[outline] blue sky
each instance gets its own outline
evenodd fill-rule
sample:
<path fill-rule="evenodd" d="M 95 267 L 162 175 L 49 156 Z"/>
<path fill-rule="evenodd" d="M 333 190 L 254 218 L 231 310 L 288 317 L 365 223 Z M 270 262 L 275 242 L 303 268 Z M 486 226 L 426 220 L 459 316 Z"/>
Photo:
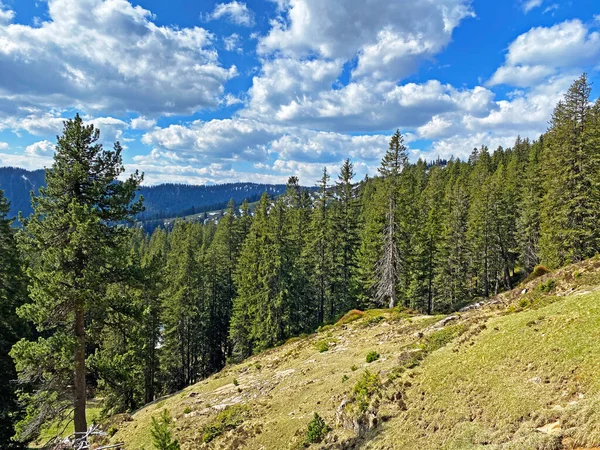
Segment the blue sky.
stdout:
<path fill-rule="evenodd" d="M 476 146 L 510 146 L 518 135 L 534 139 L 544 132 L 554 107 L 574 78 L 586 71 L 597 84 L 600 61 L 600 4 L 595 0 L 400 0 L 251 0 L 243 1 L 153 0 L 0 0 L 0 164 L 36 168 L 50 165 L 55 139 L 62 129 L 62 121 L 78 112 L 101 129 L 103 142 L 109 146 L 117 139 L 125 146 L 124 159 L 128 170 L 138 168 L 146 173 L 146 183 L 183 182 L 196 184 L 241 181 L 283 182 L 291 175 L 298 175 L 303 184 L 313 184 L 325 165 L 334 174 L 347 156 L 353 160 L 358 177 L 375 172 L 392 132 L 398 127 L 405 136 L 411 158 L 464 157 Z"/>

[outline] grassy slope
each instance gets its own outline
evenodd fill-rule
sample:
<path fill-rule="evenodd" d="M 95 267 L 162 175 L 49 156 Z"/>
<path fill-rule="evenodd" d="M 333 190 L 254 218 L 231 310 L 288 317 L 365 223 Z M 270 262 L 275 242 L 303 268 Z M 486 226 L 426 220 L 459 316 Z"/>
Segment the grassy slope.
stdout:
<path fill-rule="evenodd" d="M 403 317 L 393 311 L 370 311 L 361 319 L 344 326 L 335 326 L 307 338 L 292 342 L 224 370 L 211 378 L 143 409 L 122 425 L 112 441 L 125 441 L 128 449 L 152 448 L 149 430 L 151 418 L 166 407 L 176 420 L 174 431 L 184 448 L 277 449 L 295 448 L 302 440 L 313 412 L 318 412 L 333 429 L 323 445 L 327 448 L 412 449 L 538 449 L 543 450 L 600 446 L 600 291 L 594 292 L 600 282 L 599 261 L 593 260 L 544 277 L 529 284 L 527 294 L 508 293 L 493 304 L 462 314 L 443 328 L 434 326 L 441 317 Z M 357 441 L 354 433 L 336 423 L 336 409 L 345 396 L 351 396 L 352 389 L 366 367 L 378 374 L 385 386 L 378 414 L 381 424 Z M 207 444 L 202 444 L 202 428 L 213 421 L 221 409 L 233 404 L 248 405 L 248 416 L 242 424 Z M 431 349 L 418 366 L 393 377 L 408 349 Z M 558 282 L 550 294 L 543 293 L 536 286 L 553 278 Z M 557 421 L 560 427 L 554 434 L 541 433 L 535 429 Z M 373 349 L 382 355 L 378 361 L 367 364 L 364 357 Z M 316 349 L 323 340 L 330 349 L 322 353 Z M 457 337 L 448 330 L 458 330 L 464 333 Z"/>

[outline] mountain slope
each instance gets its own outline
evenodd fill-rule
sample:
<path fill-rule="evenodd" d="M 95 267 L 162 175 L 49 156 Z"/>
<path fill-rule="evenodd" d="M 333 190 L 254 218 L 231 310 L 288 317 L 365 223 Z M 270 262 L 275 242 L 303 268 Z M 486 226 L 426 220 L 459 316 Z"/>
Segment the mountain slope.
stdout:
<path fill-rule="evenodd" d="M 413 316 L 396 311 L 382 310 L 348 314 L 357 320 L 333 326 L 306 338 L 298 339 L 230 367 L 210 378 L 136 412 L 132 417 L 121 417 L 112 442 L 125 441 L 127 449 L 151 448 L 150 421 L 166 408 L 174 418 L 174 432 L 184 449 L 207 448 L 230 449 L 301 449 L 314 412 L 318 413 L 332 429 L 321 444 L 313 444 L 314 448 L 421 449 L 555 449 L 590 448 L 600 444 L 600 323 L 599 258 L 550 274 L 529 283 L 525 294 L 520 288 L 479 306 L 448 317 Z M 375 350 L 381 357 L 367 364 L 367 353 Z"/>
<path fill-rule="evenodd" d="M 158 222 L 162 223 L 162 219 L 171 219 L 225 208 L 231 198 L 239 205 L 245 198 L 250 202 L 257 201 L 264 192 L 268 192 L 272 196 L 277 196 L 285 191 L 285 185 L 272 185 L 260 183 L 230 183 L 226 184 L 200 186 L 177 184 L 164 184 L 153 186 L 144 186 L 140 187 L 140 193 L 144 198 L 145 211 L 138 216 L 138 220 L 142 222 Z M 4 190 L 5 195 L 11 203 L 10 216 L 16 216 L 20 211 L 27 217 L 32 211 L 30 201 L 30 192 L 38 190 L 44 183 L 44 170 L 29 171 L 24 169 L 9 167 L 0 167 L 0 189 Z"/>

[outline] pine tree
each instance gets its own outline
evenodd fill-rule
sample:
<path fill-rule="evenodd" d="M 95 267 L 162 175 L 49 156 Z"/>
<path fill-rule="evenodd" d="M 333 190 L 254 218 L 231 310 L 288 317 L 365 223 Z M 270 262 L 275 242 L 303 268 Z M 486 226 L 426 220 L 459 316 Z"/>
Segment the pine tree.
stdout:
<path fill-rule="evenodd" d="M 201 270 L 202 266 L 198 253 L 203 247 L 203 229 L 200 225 L 177 220 L 169 237 L 169 252 L 167 256 L 165 277 L 168 281 L 162 294 L 162 322 L 164 326 L 163 348 L 161 365 L 168 374 L 166 387 L 170 391 L 179 390 L 196 381 L 201 374 L 205 355 L 203 345 L 204 328 L 208 325 L 208 316 L 206 294 L 204 287 L 205 275 Z"/>
<path fill-rule="evenodd" d="M 269 301 L 269 291 L 265 285 L 264 260 L 264 250 L 270 243 L 268 224 L 268 213 L 270 205 L 269 195 L 264 192 L 257 206 L 247 238 L 242 247 L 234 279 L 237 290 L 237 294 L 233 303 L 233 311 L 230 326 L 230 336 L 233 347 L 233 355 L 235 359 L 242 359 L 252 355 L 258 346 L 255 330 L 255 323 L 265 318 L 259 316 L 260 303 Z"/>
<path fill-rule="evenodd" d="M 413 254 L 413 270 L 409 294 L 415 307 L 430 314 L 435 310 L 435 301 L 434 278 L 440 250 L 443 219 L 444 212 L 443 208 L 444 194 L 444 171 L 439 167 L 435 166 L 430 170 L 425 188 L 416 203 L 418 210 L 418 215 L 411 245 Z"/>
<path fill-rule="evenodd" d="M 284 196 L 284 202 L 287 208 L 287 218 L 285 226 L 286 257 L 288 292 L 288 299 L 286 315 L 287 327 L 287 335 L 294 336 L 313 329 L 315 324 L 315 320 L 312 307 L 312 301 L 309 276 L 310 270 L 310 263 L 302 254 L 309 238 L 310 216 L 312 208 L 312 203 L 310 193 L 307 189 L 301 187 L 297 177 L 293 176 L 288 179 L 286 192 Z"/>
<path fill-rule="evenodd" d="M 21 340 L 13 349 L 20 381 L 24 383 L 39 380 L 34 394 L 21 397 L 28 404 L 28 415 L 20 429 L 24 438 L 34 435 L 42 424 L 59 416 L 69 402 L 73 405 L 75 432 L 82 433 L 88 428 L 85 415 L 86 401 L 86 314 L 99 314 L 109 306 L 105 303 L 108 286 L 113 282 L 121 281 L 126 272 L 122 270 L 126 263 L 127 252 L 122 252 L 130 232 L 116 223 L 129 220 L 142 209 L 141 200 L 132 204 L 142 178 L 137 172 L 121 183 L 117 179 L 124 171 L 121 154 L 122 148 L 117 141 L 112 151 L 104 150 L 99 141 L 99 130 L 83 124 L 83 120 L 78 116 L 65 122 L 63 134 L 58 139 L 52 168 L 46 171 L 46 184 L 32 200 L 34 213 L 24 224 L 25 228 L 21 241 L 23 250 L 29 255 L 30 298 L 33 302 L 21 308 L 21 314 L 34 323 L 38 329 L 51 336 L 34 342 Z"/>

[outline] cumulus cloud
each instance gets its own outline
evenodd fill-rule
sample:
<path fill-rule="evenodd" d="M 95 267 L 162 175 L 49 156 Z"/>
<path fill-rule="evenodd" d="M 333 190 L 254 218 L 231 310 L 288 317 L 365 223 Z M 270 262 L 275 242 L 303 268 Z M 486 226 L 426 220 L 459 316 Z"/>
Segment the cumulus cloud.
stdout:
<path fill-rule="evenodd" d="M 217 105 L 219 97 L 224 93 L 224 83 L 236 74 L 236 67 L 225 68 L 221 65 L 213 45 L 213 35 L 202 28 L 176 28 L 155 25 L 151 12 L 139 6 L 134 6 L 126 0 L 48 0 L 48 20 L 35 27 L 0 21 L 0 61 L 5 81 L 0 88 L 1 103 L 15 102 L 20 106 L 72 108 L 88 111 L 133 111 L 145 114 L 159 114 L 190 113 L 200 109 Z"/>
<path fill-rule="evenodd" d="M 227 3 L 220 3 L 216 5 L 214 11 L 209 15 L 209 19 L 215 20 L 225 18 L 238 25 L 250 27 L 254 25 L 254 15 L 252 11 L 248 9 L 247 5 L 242 2 L 234 1 Z"/>
<path fill-rule="evenodd" d="M 53 154 L 55 146 L 54 144 L 46 140 L 43 140 L 30 145 L 26 147 L 25 152 L 26 155 L 37 157 L 51 157 Z"/>
<path fill-rule="evenodd" d="M 393 2 L 382 0 L 367 2 L 360 0 L 351 0 L 343 2 L 336 2 L 317 0 L 277 0 L 282 15 L 273 22 L 271 30 L 260 42 L 259 51 L 266 53 L 278 51 L 288 54 L 303 55 L 313 52 L 327 58 L 352 58 L 362 46 L 375 44 L 383 37 L 379 34 L 385 30 L 398 35 L 406 40 L 423 40 L 425 34 L 431 34 L 425 39 L 434 39 L 447 43 L 453 30 L 463 18 L 472 15 L 468 1 L 458 0 L 423 1 L 411 0 L 400 2 Z"/>
<path fill-rule="evenodd" d="M 131 129 L 138 130 L 146 130 L 154 127 L 157 123 L 155 119 L 150 119 L 143 116 L 139 116 L 139 117 L 131 119 L 130 124 Z"/>
<path fill-rule="evenodd" d="M 0 142 L 0 150 L 4 150 L 8 149 L 9 145 L 8 143 L 4 142 Z"/>
<path fill-rule="evenodd" d="M 266 89 L 261 90 L 262 98 L 254 92 L 254 88 L 262 84 L 256 82 L 251 90 L 250 108 L 241 112 L 244 116 L 261 117 L 265 120 L 276 120 L 280 123 L 290 125 L 302 125 L 341 132 L 364 131 L 372 131 L 397 128 L 410 129 L 424 125 L 436 114 L 451 111 L 462 111 L 478 115 L 485 114 L 493 105 L 494 94 L 487 89 L 479 86 L 472 89 L 457 89 L 450 85 L 433 80 L 422 83 L 409 83 L 402 86 L 387 82 L 372 84 L 353 82 L 339 88 L 303 95 L 297 95 L 289 99 L 285 98 L 285 92 L 278 95 Z"/>
<path fill-rule="evenodd" d="M 258 41 L 258 52 L 262 59 L 260 74 L 254 77 L 248 93 L 247 107 L 240 112 L 241 116 L 293 126 L 303 125 L 320 130 L 343 132 L 373 131 L 408 126 L 413 127 L 425 124 L 433 114 L 458 107 L 458 89 L 450 93 L 450 87 L 442 87 L 447 93 L 431 93 L 441 84 L 434 81 L 418 84 L 397 85 L 399 81 L 416 70 L 421 63 L 442 51 L 450 41 L 455 28 L 466 18 L 474 16 L 468 0 L 458 0 L 389 2 L 385 0 L 333 2 L 317 0 L 278 0 L 279 17 L 271 23 L 270 31 Z M 472 95 L 483 97 L 483 102 L 489 102 L 489 92 L 482 88 L 477 88 L 477 92 L 460 94 L 464 97 Z M 350 72 L 350 81 L 341 81 L 345 70 Z"/>
<path fill-rule="evenodd" d="M 266 144 L 277 135 L 279 130 L 277 126 L 271 125 L 248 119 L 227 119 L 219 120 L 215 119 L 207 122 L 195 121 L 188 125 L 171 125 L 165 128 L 156 129 L 145 134 L 142 138 L 142 142 L 147 145 L 160 148 L 170 152 L 177 158 L 184 158 L 195 163 L 206 162 L 223 159 L 253 161 L 263 160 L 267 152 Z"/>
<path fill-rule="evenodd" d="M 575 19 L 557 24 L 551 27 L 536 27 L 519 36 L 509 46 L 505 64 L 497 70 L 489 81 L 489 85 L 507 84 L 522 87 L 532 86 L 549 76 L 558 74 L 560 69 L 583 67 L 598 60 L 600 56 L 600 32 L 592 31 L 581 20 Z"/>
<path fill-rule="evenodd" d="M 14 19 L 15 15 L 14 11 L 10 9 L 6 6 L 0 1 L 0 25 L 8 23 Z"/>
<path fill-rule="evenodd" d="M 294 174 L 306 176 L 310 174 L 310 182 L 314 181 L 311 177 L 326 165 L 336 171 L 344 159 L 349 157 L 358 162 L 358 167 L 363 167 L 366 173 L 367 164 L 377 165 L 388 145 L 389 136 L 381 134 L 356 136 L 332 132 L 315 131 L 302 128 L 273 125 L 250 119 L 237 118 L 203 122 L 197 121 L 187 125 L 172 125 L 166 128 L 156 129 L 144 135 L 143 142 L 153 148 L 149 154 L 135 157 L 135 161 L 142 166 L 152 166 L 155 173 L 160 164 L 170 167 L 212 167 L 214 170 L 243 162 L 251 163 L 257 172 L 270 176 L 276 176 L 281 181 Z"/>

